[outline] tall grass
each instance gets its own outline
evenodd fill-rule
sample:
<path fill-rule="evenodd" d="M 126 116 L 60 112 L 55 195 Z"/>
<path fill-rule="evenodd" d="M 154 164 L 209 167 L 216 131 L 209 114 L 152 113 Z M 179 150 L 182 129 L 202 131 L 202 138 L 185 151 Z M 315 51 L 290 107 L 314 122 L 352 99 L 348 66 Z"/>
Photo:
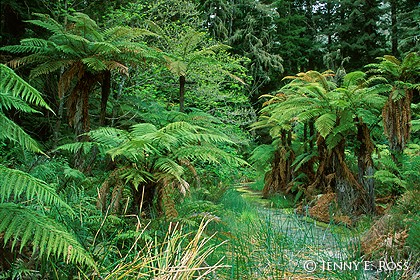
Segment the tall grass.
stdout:
<path fill-rule="evenodd" d="M 218 243 L 217 245 L 209 242 L 214 238 L 214 235 L 208 236 L 205 235 L 205 230 L 211 220 L 210 218 L 202 221 L 198 228 L 195 232 L 185 233 L 177 222 L 171 224 L 163 241 L 156 238 L 152 239 L 135 254 L 130 251 L 112 270 L 103 277 L 103 279 L 148 279 L 171 280 L 208 279 L 212 277 L 216 270 L 226 267 L 222 264 L 223 256 L 215 263 L 211 265 L 206 264 L 206 259 L 220 246 L 225 242 Z"/>
<path fill-rule="evenodd" d="M 230 241 L 227 245 L 229 249 L 224 252 L 227 258 L 226 263 L 230 268 L 223 268 L 218 271 L 218 279 L 297 279 L 307 277 L 318 277 L 326 279 L 362 279 L 368 277 L 362 269 L 354 269 L 345 271 L 337 269 L 329 269 L 328 264 L 337 263 L 362 262 L 359 251 L 357 236 L 349 229 L 340 227 L 330 224 L 325 227 L 318 227 L 314 221 L 309 221 L 295 214 L 286 213 L 281 210 L 265 209 L 260 206 L 254 205 L 244 200 L 238 192 L 228 191 L 222 201 L 225 210 L 222 216 L 223 223 L 214 226 L 213 230 L 217 230 Z M 313 271 L 305 271 L 305 264 L 311 261 L 317 266 Z"/>

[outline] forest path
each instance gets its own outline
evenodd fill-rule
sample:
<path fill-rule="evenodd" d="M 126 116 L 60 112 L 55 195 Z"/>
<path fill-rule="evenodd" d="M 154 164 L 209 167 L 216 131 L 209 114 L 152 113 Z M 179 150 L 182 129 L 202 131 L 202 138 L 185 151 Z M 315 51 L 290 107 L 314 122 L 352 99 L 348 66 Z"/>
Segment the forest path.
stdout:
<path fill-rule="evenodd" d="M 321 223 L 302 215 L 295 214 L 294 209 L 278 209 L 270 207 L 271 201 L 263 198 L 261 192 L 252 189 L 246 185 L 240 185 L 235 188 L 244 199 L 254 206 L 259 219 L 263 223 L 267 230 L 271 232 L 268 236 L 272 236 L 275 242 L 274 246 L 280 247 L 281 253 L 287 260 L 285 263 L 288 271 L 295 275 L 302 277 L 311 277 L 306 279 L 331 279 L 338 278 L 342 272 L 340 268 L 330 269 L 329 266 L 335 264 L 340 265 L 349 262 L 352 258 L 353 253 L 351 248 L 352 244 L 357 244 L 356 238 L 347 227 Z M 354 271 L 354 279 L 372 279 L 358 271 Z M 279 257 L 277 256 L 267 256 L 267 259 Z M 282 237 L 279 242 L 278 236 Z"/>

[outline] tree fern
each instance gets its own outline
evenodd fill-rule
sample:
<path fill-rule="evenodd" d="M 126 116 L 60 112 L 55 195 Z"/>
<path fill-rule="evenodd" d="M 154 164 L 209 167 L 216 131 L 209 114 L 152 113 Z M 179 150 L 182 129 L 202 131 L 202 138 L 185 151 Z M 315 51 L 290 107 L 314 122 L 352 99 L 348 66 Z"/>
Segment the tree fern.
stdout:
<path fill-rule="evenodd" d="M 37 212 L 13 203 L 0 203 L 0 232 L 4 233 L 3 239 L 5 244 L 11 240 L 12 251 L 18 244 L 20 252 L 29 243 L 32 245 L 40 257 L 49 257 L 53 256 L 64 259 L 66 263 L 76 263 L 85 264 L 91 267 L 96 267 L 95 262 L 89 254 L 80 244 L 73 235 L 70 234 L 67 229 L 55 221 Z"/>
<path fill-rule="evenodd" d="M 233 145 L 232 141 L 222 134 L 185 121 L 176 121 L 159 128 L 149 123 L 134 124 L 128 132 L 124 132 L 110 128 L 103 128 L 89 132 L 92 142 L 109 146 L 107 153 L 125 167 L 120 167 L 121 171 L 112 175 L 124 180 L 137 190 L 140 184 L 151 188 L 158 186 L 160 194 L 167 194 L 173 191 L 161 188 L 178 188 L 182 190 L 187 190 L 188 180 L 185 173 L 185 166 L 190 170 L 193 165 L 206 163 L 217 164 L 224 162 L 236 165 L 243 165 L 248 163 L 218 147 L 225 145 Z M 110 191 L 103 189 L 104 193 Z M 184 163 L 189 162 L 187 167 Z"/>
<path fill-rule="evenodd" d="M 94 20 L 82 13 L 74 13 L 66 16 L 69 24 L 65 26 L 46 15 L 40 14 L 34 14 L 39 19 L 27 21 L 48 31 L 50 35 L 48 39 L 31 38 L 22 40 L 20 45 L 3 47 L 2 50 L 18 53 L 23 53 L 27 55 L 10 61 L 10 65 L 15 66 L 23 65 L 33 66 L 30 77 L 34 78 L 40 75 L 46 75 L 63 70 L 59 80 L 57 93 L 60 100 L 66 92 L 70 92 L 68 107 L 69 124 L 73 125 L 77 136 L 90 130 L 89 123 L 89 114 L 86 102 L 79 102 L 82 96 L 89 96 L 91 90 L 98 81 L 104 82 L 103 75 L 115 70 L 123 74 L 128 74 L 128 65 L 135 65 L 144 64 L 146 58 L 155 58 L 158 51 L 148 48 L 145 44 L 135 41 L 141 36 L 153 34 L 135 28 L 123 27 L 105 31 L 101 30 Z M 101 122 L 105 123 L 106 107 L 109 89 L 104 88 L 101 109 Z M 82 117 L 76 119 L 76 111 L 83 112 Z M 117 33 L 126 34 L 118 37 Z M 110 83 L 106 82 L 107 88 Z"/>

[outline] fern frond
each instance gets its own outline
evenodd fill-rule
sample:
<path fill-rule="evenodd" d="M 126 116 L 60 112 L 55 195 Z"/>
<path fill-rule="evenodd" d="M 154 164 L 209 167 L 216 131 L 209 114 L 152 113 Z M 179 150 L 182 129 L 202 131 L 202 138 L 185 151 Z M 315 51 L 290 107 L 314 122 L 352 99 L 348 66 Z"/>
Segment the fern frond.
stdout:
<path fill-rule="evenodd" d="M 8 168 L 0 164 L 0 202 L 3 203 L 12 200 L 16 201 L 23 200 L 31 200 L 36 199 L 41 204 L 53 205 L 61 208 L 65 208 L 70 213 L 75 214 L 71 207 L 60 198 L 53 188 L 46 183 L 22 171 Z"/>
<path fill-rule="evenodd" d="M 74 63 L 74 61 L 73 60 L 69 60 L 65 59 L 67 60 L 58 60 L 48 61 L 41 64 L 31 70 L 30 75 L 30 79 L 33 79 L 39 76 L 48 74 L 59 70 L 64 67 L 65 67 Z"/>
<path fill-rule="evenodd" d="M 183 147 L 174 152 L 174 157 L 179 160 L 186 159 L 192 162 L 195 160 L 199 160 L 201 162 L 205 162 L 219 164 L 223 161 L 230 164 L 245 165 L 249 165 L 245 160 L 241 159 L 230 154 L 216 147 L 208 145 L 200 145 L 194 146 L 190 145 L 192 146 Z"/>
<path fill-rule="evenodd" d="M 48 105 L 43 99 L 40 92 L 33 87 L 21 78 L 11 69 L 5 65 L 0 64 L 0 92 L 10 92 L 13 96 L 18 96 L 28 103 L 38 106 L 44 107 L 53 112 L 51 108 Z"/>
<path fill-rule="evenodd" d="M 10 240 L 12 243 L 12 251 L 20 242 L 20 251 L 30 242 L 34 248 L 38 249 L 39 256 L 48 258 L 52 256 L 63 259 L 66 263 L 74 263 L 83 264 L 96 269 L 95 261 L 71 233 L 61 225 L 54 220 L 47 217 L 37 212 L 13 203 L 0 203 L 0 233 L 4 233 L 3 239 L 5 243 Z"/>
<path fill-rule="evenodd" d="M 107 66 L 99 59 L 95 57 L 86 57 L 88 58 L 83 58 L 81 61 L 86 65 L 92 70 L 98 72 L 102 71 L 107 70 Z"/>
<path fill-rule="evenodd" d="M 40 112 L 36 110 L 31 107 L 25 102 L 21 99 L 8 93 L 6 93 L 0 92 L 0 112 L 3 108 L 6 110 L 15 109 L 22 112 L 29 113 L 38 113 Z"/>
<path fill-rule="evenodd" d="M 98 149 L 100 153 L 105 154 L 108 149 L 113 148 L 108 145 L 96 142 L 73 142 L 75 143 L 70 143 L 62 145 L 56 148 L 55 151 L 61 150 L 63 151 L 67 151 L 73 154 L 75 154 L 81 151 L 84 155 L 91 153 L 91 152 L 94 147 Z"/>
<path fill-rule="evenodd" d="M 167 133 L 176 132 L 176 133 L 183 132 L 192 132 L 196 133 L 200 127 L 193 125 L 188 122 L 184 121 L 177 121 L 179 122 L 175 122 L 171 123 L 160 129 L 163 132 Z"/>
<path fill-rule="evenodd" d="M 151 133 L 153 133 L 157 131 L 157 127 L 152 124 L 148 123 L 139 123 L 141 124 L 136 124 L 131 127 L 131 131 L 133 136 L 136 137 Z"/>
<path fill-rule="evenodd" d="M 220 134 L 204 133 L 184 133 L 178 137 L 178 141 L 181 143 L 200 143 L 223 144 L 234 144 L 234 142 L 229 139 L 224 135 Z"/>
<path fill-rule="evenodd" d="M 130 168 L 126 169 L 120 173 L 120 178 L 125 180 L 127 182 L 131 182 L 136 189 L 138 189 L 138 187 L 141 183 L 145 183 L 145 182 L 154 180 L 153 175 L 150 173 L 144 170 L 136 168 Z"/>
<path fill-rule="evenodd" d="M 162 173 L 171 175 L 179 181 L 181 180 L 181 176 L 182 176 L 184 172 L 184 168 L 173 160 L 167 157 L 161 157 L 157 159 L 157 160 L 154 164 L 155 167 L 157 171 Z"/>
<path fill-rule="evenodd" d="M 144 36 L 156 36 L 158 35 L 148 30 L 139 28 L 134 28 L 121 26 L 117 26 L 111 28 L 104 31 L 104 37 L 108 40 L 112 42 L 121 41 L 132 41 Z"/>
<path fill-rule="evenodd" d="M 88 134 L 92 141 L 102 144 L 111 148 L 111 147 L 115 147 L 129 140 L 129 134 L 127 131 L 114 128 L 110 127 L 103 127 L 89 132 Z"/>
<path fill-rule="evenodd" d="M 317 156 L 318 152 L 316 150 L 308 152 L 304 153 L 303 153 L 297 156 L 294 161 L 293 160 L 292 166 L 294 166 L 294 170 L 295 172 L 299 170 L 301 167 L 301 166 L 310 161 L 313 157 Z"/>
<path fill-rule="evenodd" d="M 268 145 L 264 144 L 266 145 L 261 145 L 257 147 L 253 150 L 250 158 L 249 159 L 250 162 L 257 166 L 264 168 L 269 164 L 272 162 L 274 156 L 275 148 L 273 145 Z"/>
<path fill-rule="evenodd" d="M 344 88 L 348 88 L 352 86 L 356 86 L 359 85 L 365 81 L 366 74 L 364 72 L 360 71 L 353 71 L 355 72 L 348 73 L 348 74 L 344 76 L 343 85 Z"/>
<path fill-rule="evenodd" d="M 36 13 L 34 13 L 34 15 L 41 19 L 35 20 L 28 20 L 25 22 L 31 23 L 38 26 L 43 28 L 51 32 L 52 33 L 61 33 L 65 31 L 63 26 L 56 21 L 48 15 L 44 14 Z"/>
<path fill-rule="evenodd" d="M 324 138 L 331 132 L 335 125 L 336 121 L 336 115 L 332 113 L 326 113 L 317 118 L 314 124 L 316 126 L 315 127 L 322 137 L 324 137 Z"/>
<path fill-rule="evenodd" d="M 0 112 L 0 140 L 7 139 L 17 144 L 30 151 L 38 153 L 43 153 L 40 148 L 37 142 L 33 139 L 21 128 L 16 124 L 7 118 L 4 114 Z"/>

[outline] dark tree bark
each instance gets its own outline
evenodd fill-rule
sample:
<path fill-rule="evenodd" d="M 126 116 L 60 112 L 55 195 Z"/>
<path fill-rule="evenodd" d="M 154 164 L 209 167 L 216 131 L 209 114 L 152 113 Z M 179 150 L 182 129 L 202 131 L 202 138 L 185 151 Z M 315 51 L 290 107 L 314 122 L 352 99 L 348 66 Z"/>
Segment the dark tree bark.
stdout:
<path fill-rule="evenodd" d="M 180 90 L 179 93 L 180 111 L 180 112 L 184 112 L 184 104 L 185 86 L 186 80 L 185 76 L 180 76 L 179 79 Z"/>
<path fill-rule="evenodd" d="M 358 129 L 358 133 L 357 138 L 359 142 L 359 146 L 357 150 L 358 162 L 358 181 L 364 188 L 366 192 L 365 203 L 364 207 L 366 213 L 371 214 L 376 212 L 375 204 L 374 189 L 374 180 L 373 176 L 375 171 L 372 156 L 374 150 L 374 146 L 371 139 L 369 129 L 365 123 L 359 123 L 357 127 Z"/>
<path fill-rule="evenodd" d="M 105 71 L 103 75 L 102 86 L 101 102 L 100 109 L 100 115 L 99 124 L 103 127 L 106 123 L 106 109 L 108 100 L 111 90 L 111 72 L 109 71 Z"/>

